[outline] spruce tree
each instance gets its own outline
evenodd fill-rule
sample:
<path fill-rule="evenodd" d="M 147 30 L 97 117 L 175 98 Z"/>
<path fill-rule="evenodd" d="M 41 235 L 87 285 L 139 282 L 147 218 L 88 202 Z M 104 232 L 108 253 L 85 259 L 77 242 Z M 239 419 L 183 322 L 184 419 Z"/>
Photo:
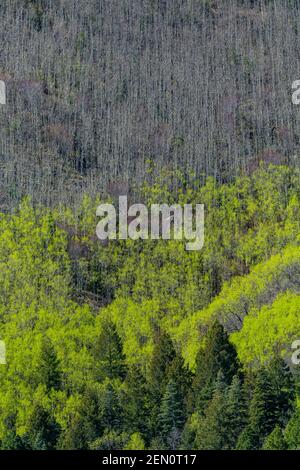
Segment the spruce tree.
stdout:
<path fill-rule="evenodd" d="M 247 412 L 244 393 L 243 386 L 239 377 L 238 376 L 234 376 L 231 384 L 228 388 L 226 392 L 225 403 L 225 436 L 224 434 L 225 447 L 229 449 L 235 449 L 238 438 L 244 428 L 246 424 L 247 416 Z"/>
<path fill-rule="evenodd" d="M 287 444 L 284 438 L 282 430 L 279 426 L 278 424 L 274 429 L 266 438 L 263 445 L 263 450 L 286 450 L 287 448 Z"/>
<path fill-rule="evenodd" d="M 55 350 L 51 341 L 49 337 L 44 337 L 41 343 L 36 371 L 36 378 L 38 384 L 44 384 L 48 390 L 53 389 L 58 390 L 61 386 L 62 374 L 61 376 L 60 364 L 56 354 Z"/>
<path fill-rule="evenodd" d="M 126 392 L 123 400 L 126 425 L 127 432 L 138 432 L 144 435 L 147 434 L 149 422 L 149 412 L 151 406 L 148 385 L 139 367 L 137 366 L 131 366 L 128 372 L 125 382 L 125 388 Z"/>
<path fill-rule="evenodd" d="M 215 382 L 219 371 L 222 371 L 225 383 L 229 385 L 234 375 L 238 373 L 239 367 L 236 350 L 230 342 L 227 334 L 222 326 L 216 320 L 210 328 L 207 335 L 204 348 L 200 349 L 197 355 L 195 376 L 193 380 L 192 388 L 189 399 L 189 409 L 191 413 L 194 410 L 202 412 L 206 404 L 212 397 Z"/>
<path fill-rule="evenodd" d="M 285 426 L 294 412 L 296 396 L 295 384 L 292 373 L 289 367 L 281 357 L 275 356 L 270 362 L 267 369 L 273 388 L 275 397 L 273 406 L 276 412 L 276 421 L 281 427 Z"/>
<path fill-rule="evenodd" d="M 43 408 L 40 404 L 36 404 L 31 415 L 30 420 L 28 426 L 28 431 L 26 435 L 28 441 L 32 449 L 36 450 L 55 449 L 60 433 L 60 428 L 58 424 L 48 411 Z"/>
<path fill-rule="evenodd" d="M 160 413 L 159 420 L 161 433 L 164 441 L 168 444 L 172 444 L 179 443 L 181 432 L 183 428 L 185 420 L 185 416 L 183 408 L 183 398 L 175 382 L 171 380 L 167 385 L 166 390 L 161 403 Z"/>
<path fill-rule="evenodd" d="M 112 379 L 117 378 L 124 379 L 126 372 L 125 355 L 123 352 L 123 344 L 114 324 L 110 321 L 105 321 L 102 326 L 100 335 L 97 337 L 94 348 L 94 354 L 97 366 L 97 371 L 96 375 L 99 380 L 103 380 L 106 378 Z"/>
<path fill-rule="evenodd" d="M 118 431 L 123 427 L 124 421 L 124 414 L 123 410 L 121 406 L 120 399 L 111 383 L 108 383 L 105 387 L 104 392 L 101 398 L 100 409 L 100 413 L 99 417 L 101 425 L 107 432 L 114 430 Z"/>
<path fill-rule="evenodd" d="M 253 395 L 250 405 L 250 410 L 249 423 L 251 428 L 255 430 L 261 441 L 272 431 L 277 423 L 276 397 L 273 385 L 270 380 L 270 376 L 265 368 L 262 368 L 257 374 Z"/>
<path fill-rule="evenodd" d="M 251 425 L 247 425 L 243 430 L 239 436 L 237 442 L 236 446 L 236 450 L 255 450 L 259 449 L 260 442 L 258 433 Z"/>
<path fill-rule="evenodd" d="M 285 432 L 285 438 L 287 443 L 290 450 L 299 450 L 300 448 L 300 409 L 297 409 L 296 411 L 291 418 L 286 427 Z"/>
<path fill-rule="evenodd" d="M 161 401 L 166 389 L 170 367 L 176 355 L 176 353 L 172 342 L 169 336 L 157 327 L 154 333 L 154 349 L 149 368 L 148 379 L 148 385 L 150 401 L 149 428 L 149 436 L 150 440 L 156 436 L 159 428 L 159 417 Z"/>
<path fill-rule="evenodd" d="M 157 398 L 161 397 L 167 384 L 168 380 L 168 372 L 171 365 L 176 355 L 176 353 L 172 342 L 168 334 L 164 332 L 159 328 L 156 328 L 154 335 L 154 348 L 149 368 L 149 384 L 153 394 L 156 394 Z"/>
<path fill-rule="evenodd" d="M 217 450 L 226 449 L 226 389 L 227 387 L 224 381 L 221 370 L 219 372 L 214 387 L 212 399 L 208 403 L 204 410 L 204 413 L 200 417 L 195 440 L 195 448 L 201 450 Z"/>

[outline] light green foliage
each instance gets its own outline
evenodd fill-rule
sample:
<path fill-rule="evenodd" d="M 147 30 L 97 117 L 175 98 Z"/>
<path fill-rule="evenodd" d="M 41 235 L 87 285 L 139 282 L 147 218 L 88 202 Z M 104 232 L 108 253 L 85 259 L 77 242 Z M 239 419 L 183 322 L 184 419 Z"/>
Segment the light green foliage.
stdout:
<path fill-rule="evenodd" d="M 7 364 L 0 367 L 0 442 L 2 448 L 127 448 L 159 446 L 179 447 L 183 425 L 182 441 L 191 446 L 200 446 L 206 429 L 213 422 L 212 429 L 218 429 L 217 414 L 222 402 L 230 397 L 223 423 L 234 422 L 241 433 L 238 446 L 253 445 L 253 430 L 243 429 L 244 414 L 236 415 L 237 403 L 243 403 L 242 385 L 231 381 L 237 370 L 235 346 L 243 368 L 257 367 L 266 362 L 280 349 L 285 357 L 292 341 L 299 336 L 299 279 L 300 263 L 299 240 L 299 174 L 285 167 L 262 168 L 251 176 L 241 176 L 233 183 L 221 185 L 210 179 L 203 185 L 188 186 L 180 174 L 176 184 L 163 174 L 157 185 L 143 187 L 145 202 L 204 203 L 206 208 L 206 235 L 204 249 L 198 252 L 186 252 L 185 241 L 111 241 L 106 247 L 95 239 L 97 201 L 86 197 L 75 213 L 63 207 L 52 210 L 33 206 L 27 199 L 13 214 L 0 214 L 0 337 L 6 343 Z M 208 383 L 208 401 L 213 396 L 202 417 L 192 398 L 191 417 L 187 416 L 191 372 L 196 370 L 202 394 L 205 383 L 196 367 L 196 357 L 201 358 Z M 225 330 L 219 355 L 209 350 L 209 329 L 218 318 Z M 226 437 L 210 434 L 208 446 L 232 448 L 238 436 L 233 428 Z M 209 379 L 222 369 L 227 389 L 221 398 L 214 390 L 215 383 Z M 294 447 L 296 438 L 286 438 L 289 446 Z M 223 360 L 231 367 L 227 378 Z M 292 433 L 292 419 L 286 431 L 286 436 Z M 273 419 L 267 432 L 271 433 L 276 423 Z M 286 423 L 279 420 L 282 430 Z"/>

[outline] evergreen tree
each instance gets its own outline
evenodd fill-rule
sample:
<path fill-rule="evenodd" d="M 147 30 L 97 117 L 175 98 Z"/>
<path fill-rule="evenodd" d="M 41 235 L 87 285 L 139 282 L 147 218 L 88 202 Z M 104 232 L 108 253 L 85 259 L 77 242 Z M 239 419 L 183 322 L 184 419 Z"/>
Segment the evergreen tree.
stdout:
<path fill-rule="evenodd" d="M 289 367 L 281 357 L 275 356 L 270 362 L 267 369 L 274 392 L 274 401 L 273 405 L 276 412 L 276 421 L 280 426 L 285 426 L 292 415 L 294 411 L 295 407 L 296 393 L 295 388 L 295 384 L 292 373 L 289 368 Z"/>
<path fill-rule="evenodd" d="M 249 424 L 252 429 L 256 430 L 257 434 L 262 441 L 274 428 L 277 423 L 277 411 L 275 405 L 275 393 L 273 385 L 270 380 L 269 374 L 265 368 L 262 368 L 257 374 L 253 395 L 250 405 L 250 409 Z"/>
<path fill-rule="evenodd" d="M 118 395 L 110 382 L 105 387 L 104 392 L 101 398 L 99 419 L 102 427 L 108 431 L 112 430 L 117 431 L 121 429 L 124 423 L 124 414 L 120 402 Z"/>
<path fill-rule="evenodd" d="M 229 449 L 235 449 L 238 438 L 244 428 L 246 424 L 247 416 L 247 412 L 245 400 L 243 387 L 240 379 L 238 376 L 234 376 L 231 384 L 228 388 L 226 392 L 225 415 L 225 422 L 224 426 L 225 430 L 224 439 L 225 443 L 225 447 Z"/>
<path fill-rule="evenodd" d="M 274 429 L 266 438 L 263 445 L 263 450 L 286 450 L 287 448 L 287 444 L 284 438 L 283 433 L 281 429 L 277 424 Z"/>
<path fill-rule="evenodd" d="M 21 450 L 30 449 L 30 445 L 27 442 L 26 436 L 23 440 L 20 436 L 18 436 L 16 432 L 15 426 L 13 423 L 13 425 L 6 429 L 4 436 L 1 441 L 0 445 L 0 449 L 3 450 Z"/>
<path fill-rule="evenodd" d="M 201 450 L 220 450 L 226 448 L 226 442 L 225 438 L 226 434 L 226 430 L 225 426 L 226 422 L 226 385 L 222 376 L 222 372 L 220 370 L 215 384 L 212 399 L 208 402 L 207 406 L 204 410 L 204 414 L 200 417 L 195 440 L 195 448 Z"/>
<path fill-rule="evenodd" d="M 77 412 L 71 419 L 69 425 L 61 435 L 59 441 L 58 448 L 62 450 L 81 450 L 86 449 L 88 444 L 85 433 L 83 428 L 84 422 L 82 416 Z"/>
<path fill-rule="evenodd" d="M 159 399 L 163 394 L 168 381 L 168 372 L 171 365 L 176 355 L 174 347 L 169 335 L 164 332 L 159 328 L 156 328 L 154 335 L 154 348 L 149 368 L 149 382 L 150 388 L 155 396 Z"/>
<path fill-rule="evenodd" d="M 300 448 L 300 408 L 299 410 L 298 408 L 289 421 L 285 430 L 285 439 L 287 443 L 290 450 L 299 450 Z"/>
<path fill-rule="evenodd" d="M 197 410 L 202 411 L 205 405 L 211 398 L 213 393 L 215 381 L 219 371 L 222 371 L 225 383 L 229 385 L 234 375 L 238 374 L 239 366 L 236 351 L 234 347 L 229 341 L 228 336 L 223 327 L 216 320 L 211 327 L 208 332 L 204 349 L 199 350 L 196 361 L 196 368 L 195 375 L 192 386 L 192 390 L 189 399 L 189 407 L 190 411 Z"/>
<path fill-rule="evenodd" d="M 261 444 L 266 436 L 272 432 L 276 425 L 285 425 L 294 408 L 295 396 L 295 387 L 293 379 L 288 368 L 280 358 L 275 358 L 265 367 L 258 371 L 255 381 L 255 385 L 253 393 L 253 397 L 250 404 L 250 414 L 249 418 L 251 427 L 257 431 Z"/>
<path fill-rule="evenodd" d="M 187 396 L 191 386 L 192 382 L 192 375 L 190 371 L 184 364 L 184 360 L 180 354 L 176 354 L 169 367 L 167 375 L 169 381 L 173 381 L 175 382 L 179 392 L 181 395 L 184 403 L 184 407 L 186 408 Z"/>
<path fill-rule="evenodd" d="M 259 435 L 257 431 L 250 426 L 252 425 L 247 425 L 243 430 L 238 439 L 236 447 L 237 450 L 256 450 L 258 449 L 260 444 Z"/>
<path fill-rule="evenodd" d="M 100 335 L 96 340 L 94 348 L 94 354 L 97 364 L 98 369 L 96 374 L 98 379 L 103 380 L 105 377 L 110 379 L 117 378 L 123 379 L 126 375 L 125 355 L 123 352 L 123 344 L 114 324 L 110 320 L 103 323 Z"/>
<path fill-rule="evenodd" d="M 41 342 L 36 371 L 36 378 L 38 384 L 44 384 L 48 390 L 53 389 L 57 390 L 61 387 L 61 383 L 62 377 L 61 375 L 60 364 L 56 354 L 55 350 L 51 341 L 49 337 L 44 337 Z"/>
<path fill-rule="evenodd" d="M 125 415 L 126 427 L 129 432 L 137 431 L 146 436 L 147 433 L 149 422 L 150 401 L 149 390 L 145 379 L 139 367 L 137 366 L 132 366 L 128 372 L 125 383 L 126 391 L 123 402 L 123 406 Z"/>
<path fill-rule="evenodd" d="M 185 419 L 183 407 L 183 398 L 174 381 L 170 381 L 167 386 L 165 393 L 162 400 L 159 419 L 160 423 L 160 427 L 163 438 L 166 443 L 171 443 L 174 445 L 179 443 L 181 433 L 184 423 Z"/>
<path fill-rule="evenodd" d="M 33 450 L 38 450 L 55 449 L 60 433 L 60 428 L 58 424 L 48 411 L 44 409 L 41 405 L 37 404 L 34 407 L 28 426 L 26 437 L 30 445 Z"/>
<path fill-rule="evenodd" d="M 154 336 L 154 349 L 149 368 L 148 379 L 148 385 L 150 401 L 149 428 L 149 436 L 151 440 L 156 436 L 159 428 L 159 418 L 161 402 L 163 396 L 168 382 L 168 376 L 171 365 L 176 355 L 176 353 L 172 342 L 169 336 L 158 328 L 155 329 Z"/>

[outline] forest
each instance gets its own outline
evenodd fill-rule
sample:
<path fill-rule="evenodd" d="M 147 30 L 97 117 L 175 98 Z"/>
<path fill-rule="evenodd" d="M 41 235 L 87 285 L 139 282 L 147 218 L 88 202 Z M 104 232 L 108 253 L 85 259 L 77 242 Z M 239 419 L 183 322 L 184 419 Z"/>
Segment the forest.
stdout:
<path fill-rule="evenodd" d="M 293 343 L 300 340 L 300 109 L 292 103 L 292 83 L 300 77 L 300 0 L 0 0 L 0 79 L 6 86 L 6 105 L 0 105 L 0 339 L 6 346 L 6 364 L 0 364 L 0 450 L 300 450 L 300 366 L 293 362 Z M 205 204 L 205 238 L 202 250 L 186 251 L 186 240 L 98 240 L 96 233 L 98 204 L 116 204 L 120 195 L 127 196 L 129 204 Z"/>
<path fill-rule="evenodd" d="M 0 215 L 0 256 L 1 336 L 7 347 L 7 364 L 0 366 L 0 440 L 2 449 L 292 449 L 300 447 L 300 414 L 297 406 L 299 371 L 291 362 L 293 341 L 299 339 L 300 277 L 300 204 L 299 171 L 283 166 L 262 166 L 250 176 L 239 177 L 234 183 L 221 184 L 211 177 L 203 187 L 181 187 L 176 195 L 182 202 L 202 200 L 206 208 L 206 240 L 202 251 L 186 251 L 184 240 L 113 240 L 104 246 L 95 236 L 97 201 L 86 196 L 77 212 L 62 206 L 55 209 L 33 206 L 30 200 L 24 200 L 13 213 Z M 145 185 L 143 190 L 146 202 L 175 197 L 169 187 L 176 187 L 172 173 L 162 175 L 156 185 Z M 181 184 L 184 176 L 177 175 Z"/>

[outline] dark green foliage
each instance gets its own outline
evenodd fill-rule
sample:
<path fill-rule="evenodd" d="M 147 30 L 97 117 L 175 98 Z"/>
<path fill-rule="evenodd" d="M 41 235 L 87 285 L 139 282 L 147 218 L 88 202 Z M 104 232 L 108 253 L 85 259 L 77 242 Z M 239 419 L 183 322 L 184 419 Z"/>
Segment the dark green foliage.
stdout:
<path fill-rule="evenodd" d="M 274 429 L 266 438 L 263 445 L 263 450 L 276 450 L 278 451 L 287 449 L 287 444 L 284 438 L 284 437 L 283 433 L 281 429 L 277 424 Z"/>
<path fill-rule="evenodd" d="M 262 368 L 258 373 L 255 380 L 255 384 L 253 393 L 253 397 L 250 404 L 249 421 L 252 429 L 255 429 L 261 440 L 273 431 L 276 425 L 285 425 L 294 408 L 295 386 L 290 371 L 283 361 L 276 357 L 267 368 Z"/>
<path fill-rule="evenodd" d="M 119 397 L 115 389 L 111 383 L 108 383 L 105 387 L 100 399 L 99 412 L 99 417 L 102 427 L 108 430 L 119 430 L 122 428 L 124 420 L 123 409 L 122 409 Z"/>
<path fill-rule="evenodd" d="M 192 391 L 190 397 L 190 405 L 201 411 L 207 402 L 211 398 L 218 373 L 221 371 L 225 383 L 230 384 L 233 377 L 238 372 L 238 364 L 237 355 L 234 346 L 229 342 L 229 338 L 222 325 L 216 322 L 211 327 L 208 332 L 204 348 L 199 350 L 196 360 L 196 368 L 195 375 L 192 386 Z"/>
<path fill-rule="evenodd" d="M 126 373 L 125 356 L 123 353 L 123 348 L 120 336 L 117 333 L 115 325 L 111 321 L 106 321 L 102 326 L 101 332 L 95 343 L 94 352 L 97 368 L 97 378 L 101 379 L 103 380 L 106 376 L 110 379 L 119 378 L 121 379 L 125 377 Z"/>
<path fill-rule="evenodd" d="M 207 206 L 207 243 L 201 252 L 187 252 L 180 241 L 112 241 L 106 246 L 97 244 L 93 237 L 95 226 L 95 201 L 86 197 L 76 214 L 64 208 L 49 210 L 34 207 L 26 200 L 15 214 L 0 214 L 0 337 L 6 342 L 7 364 L 0 364 L 0 437 L 2 449 L 163 449 L 270 449 L 299 447 L 299 414 L 296 410 L 297 374 L 292 375 L 285 361 L 276 355 L 287 350 L 290 339 L 298 334 L 299 298 L 299 197 L 298 174 L 285 167 L 261 169 L 251 177 L 241 177 L 229 185 L 219 185 L 211 179 L 200 189 L 190 189 L 185 181 L 170 179 L 170 183 L 144 189 L 148 201 L 169 200 L 204 201 Z M 178 194 L 170 189 L 177 186 Z"/>
<path fill-rule="evenodd" d="M 42 340 L 38 358 L 37 372 L 37 384 L 44 384 L 48 390 L 53 389 L 57 390 L 60 388 L 61 384 L 62 377 L 60 369 L 59 361 L 56 354 L 55 350 L 51 341 L 48 337 L 44 337 Z"/>
<path fill-rule="evenodd" d="M 171 445 L 171 449 L 176 449 L 180 440 L 181 433 L 185 420 L 183 401 L 183 397 L 176 383 L 172 379 L 167 385 L 166 390 L 163 396 L 161 403 L 159 421 L 159 426 L 165 443 Z"/>
<path fill-rule="evenodd" d="M 176 355 L 176 353 L 172 342 L 169 336 L 163 331 L 157 328 L 154 335 L 154 349 L 152 357 L 149 368 L 149 382 L 151 386 L 152 393 L 159 399 L 164 391 L 166 385 L 168 372 L 171 365 Z"/>
<path fill-rule="evenodd" d="M 298 408 L 289 421 L 285 430 L 285 439 L 290 450 L 299 450 L 300 448 L 300 408 L 299 410 Z"/>
<path fill-rule="evenodd" d="M 151 411 L 150 392 L 146 381 L 139 367 L 133 365 L 128 371 L 125 383 L 126 391 L 123 401 L 124 411 L 125 412 L 126 428 L 130 431 L 137 431 L 144 435 L 146 435 L 149 424 L 149 416 Z"/>
<path fill-rule="evenodd" d="M 259 435 L 257 431 L 250 426 L 252 425 L 248 425 L 248 426 L 244 428 L 238 439 L 236 447 L 237 450 L 258 450 L 260 442 Z"/>
<path fill-rule="evenodd" d="M 211 400 L 207 405 L 203 413 L 199 418 L 199 422 L 195 440 L 195 448 L 202 450 L 219 450 L 223 449 L 225 445 L 226 431 L 225 425 L 226 421 L 226 408 L 225 393 L 226 387 L 224 382 L 218 381 Z"/>
<path fill-rule="evenodd" d="M 60 434 L 60 427 L 53 417 L 42 406 L 37 404 L 34 408 L 29 422 L 28 429 L 27 433 L 25 437 L 25 441 L 29 444 L 31 449 L 36 450 L 47 450 L 55 448 Z"/>

